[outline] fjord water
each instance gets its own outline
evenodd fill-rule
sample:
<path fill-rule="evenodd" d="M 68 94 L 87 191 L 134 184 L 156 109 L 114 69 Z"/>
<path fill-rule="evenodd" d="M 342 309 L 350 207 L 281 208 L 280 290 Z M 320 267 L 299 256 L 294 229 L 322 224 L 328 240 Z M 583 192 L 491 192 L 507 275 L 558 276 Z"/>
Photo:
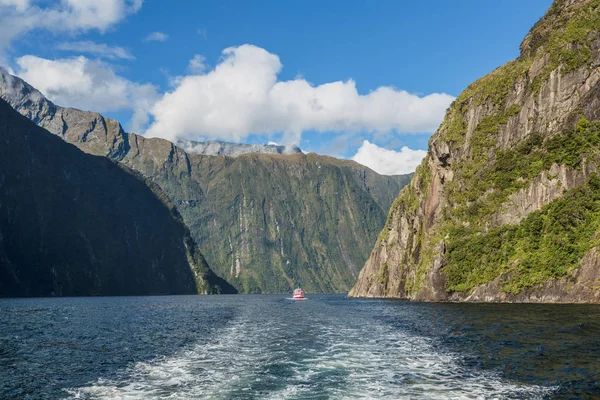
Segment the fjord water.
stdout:
<path fill-rule="evenodd" d="M 314 295 L 304 302 L 289 301 L 283 295 L 249 296 L 208 296 L 13 299 L 0 299 L 0 398 L 147 399 L 159 398 L 184 399 L 316 399 L 369 398 L 450 399 L 507 398 L 511 399 L 576 398 L 599 395 L 600 361 L 600 306 L 491 304 L 435 304 L 394 301 L 349 299 L 339 295 Z"/>

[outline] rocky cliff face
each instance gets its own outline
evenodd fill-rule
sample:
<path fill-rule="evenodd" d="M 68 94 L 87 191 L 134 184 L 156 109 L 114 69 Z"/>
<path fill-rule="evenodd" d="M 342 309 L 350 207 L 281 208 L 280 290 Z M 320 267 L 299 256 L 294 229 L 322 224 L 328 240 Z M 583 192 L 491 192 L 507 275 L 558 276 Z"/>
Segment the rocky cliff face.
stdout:
<path fill-rule="evenodd" d="M 134 295 L 155 294 L 232 293 L 236 290 L 210 270 L 178 214 L 159 188 L 127 168 L 105 158 L 86 154 L 39 127 L 13 110 L 6 102 L 0 99 L 0 296 Z"/>
<path fill-rule="evenodd" d="M 46 129 L 88 153 L 109 157 L 138 172 L 159 186 L 177 208 L 210 266 L 242 292 L 263 293 L 287 292 L 298 284 L 308 291 L 331 292 L 347 291 L 355 281 L 384 223 L 387 209 L 411 176 L 382 176 L 357 163 L 313 154 L 243 154 L 236 157 L 190 154 L 169 141 L 125 133 L 117 122 L 94 113 L 59 107 L 50 102 L 28 84 L 0 70 L 0 97 L 5 99 L 18 111 Z"/>
<path fill-rule="evenodd" d="M 246 292 L 285 292 L 298 285 L 309 291 L 338 292 L 351 287 L 385 220 L 385 212 L 399 188 L 398 182 L 391 177 L 384 177 L 354 163 L 311 154 L 300 154 L 288 156 L 254 155 L 235 157 L 189 157 L 193 180 L 199 183 L 202 191 L 187 192 L 186 196 L 202 194 L 202 198 L 176 195 L 180 199 L 178 206 L 193 232 L 197 232 L 204 253 L 208 255 L 210 262 L 221 267 L 219 273 Z"/>
<path fill-rule="evenodd" d="M 436 301 L 600 302 L 600 266 L 598 255 L 600 220 L 598 167 L 600 152 L 600 0 L 557 0 L 523 40 L 520 57 L 471 84 L 450 107 L 443 123 L 431 139 L 428 154 L 409 186 L 403 190 L 390 211 L 387 222 L 350 295 L 358 297 L 388 297 Z"/>
<path fill-rule="evenodd" d="M 189 154 L 214 155 L 224 155 L 234 157 L 244 154 L 283 154 L 288 155 L 302 153 L 301 149 L 297 146 L 293 145 L 258 144 L 246 144 L 217 141 L 211 141 L 201 142 L 185 140 L 180 140 L 175 143 Z"/>

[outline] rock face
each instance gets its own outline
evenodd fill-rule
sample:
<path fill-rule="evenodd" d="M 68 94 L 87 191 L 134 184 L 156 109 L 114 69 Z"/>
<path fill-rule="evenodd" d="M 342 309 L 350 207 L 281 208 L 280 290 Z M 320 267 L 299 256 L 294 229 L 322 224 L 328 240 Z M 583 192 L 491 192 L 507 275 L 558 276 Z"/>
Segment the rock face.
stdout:
<path fill-rule="evenodd" d="M 189 154 L 212 155 L 224 155 L 234 157 L 244 154 L 283 154 L 288 155 L 302 153 L 301 149 L 294 145 L 289 145 L 285 146 L 272 144 L 248 144 L 232 143 L 220 141 L 212 141 L 200 142 L 183 140 L 179 140 L 175 143 Z"/>
<path fill-rule="evenodd" d="M 382 176 L 357 163 L 313 154 L 242 154 L 236 157 L 190 154 L 169 141 L 126 133 L 117 122 L 97 114 L 56 106 L 25 82 L 0 70 L 0 96 L 8 101 L 16 110 L 46 129 L 90 154 L 106 156 L 138 172 L 161 188 L 178 210 L 212 269 L 242 292 L 251 293 L 288 292 L 299 284 L 307 291 L 328 292 L 344 292 L 350 289 L 375 242 L 378 233 L 384 224 L 388 209 L 402 187 L 408 183 L 410 176 Z"/>
<path fill-rule="evenodd" d="M 236 290 L 210 270 L 177 212 L 160 189 L 129 169 L 103 157 L 92 156 L 61 140 L 20 115 L 4 101 L 0 99 L 0 296 L 140 295 L 155 294 L 232 293 Z"/>
<path fill-rule="evenodd" d="M 298 285 L 309 291 L 326 292 L 338 292 L 351 287 L 385 220 L 386 212 L 401 183 L 390 177 L 383 177 L 353 162 L 338 160 L 313 154 L 277 155 L 251 154 L 234 158 L 189 156 L 192 181 L 199 184 L 201 190 L 173 194 L 172 198 L 179 198 L 178 207 L 193 232 L 197 232 L 203 251 L 213 265 L 220 265 L 219 273 L 245 292 L 285 292 Z"/>
<path fill-rule="evenodd" d="M 434 301 L 599 302 L 600 286 L 598 254 L 600 242 L 600 183 L 597 173 L 600 154 L 600 0 L 556 0 L 545 15 L 531 30 L 522 43 L 520 56 L 470 85 L 450 107 L 441 126 L 431 139 L 427 156 L 413 178 L 394 203 L 385 226 L 350 295 L 357 297 L 384 297 Z"/>

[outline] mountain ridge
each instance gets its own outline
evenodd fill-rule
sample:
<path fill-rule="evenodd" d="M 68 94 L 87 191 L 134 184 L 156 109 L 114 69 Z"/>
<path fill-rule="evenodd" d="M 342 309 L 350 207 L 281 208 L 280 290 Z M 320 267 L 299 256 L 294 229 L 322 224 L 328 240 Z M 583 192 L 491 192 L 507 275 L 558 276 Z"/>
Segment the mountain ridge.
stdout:
<path fill-rule="evenodd" d="M 0 99 L 0 138 L 4 144 L 0 149 L 0 296 L 140 295 L 155 294 L 234 293 L 235 289 L 213 273 L 196 247 L 180 217 L 158 187 L 151 187 L 136 173 L 108 159 L 87 154 L 44 130 L 12 109 L 4 100 Z"/>
<path fill-rule="evenodd" d="M 236 157 L 189 154 L 175 144 L 163 139 L 149 138 L 125 132 L 119 123 L 99 114 L 56 106 L 25 82 L 0 71 L 0 96 L 8 100 L 15 109 L 46 129 L 90 154 L 105 156 L 124 164 L 158 185 L 178 209 L 198 246 L 215 272 L 244 292 L 262 293 L 285 292 L 300 284 L 308 291 L 329 292 L 344 292 L 351 287 L 385 220 L 388 208 L 409 176 L 383 176 L 351 160 L 339 160 L 331 157 L 299 153 L 291 155 L 267 154 L 243 154 Z"/>

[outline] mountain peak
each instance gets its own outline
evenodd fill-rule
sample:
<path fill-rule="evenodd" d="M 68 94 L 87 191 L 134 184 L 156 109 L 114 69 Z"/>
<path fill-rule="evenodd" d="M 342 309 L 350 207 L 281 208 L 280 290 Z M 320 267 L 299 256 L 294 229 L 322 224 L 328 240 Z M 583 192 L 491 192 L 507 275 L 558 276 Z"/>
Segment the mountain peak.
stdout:
<path fill-rule="evenodd" d="M 302 151 L 297 145 L 278 145 L 272 142 L 268 144 L 246 144 L 212 140 L 203 142 L 184 140 L 178 140 L 175 144 L 190 154 L 211 155 L 223 155 L 235 157 L 244 154 L 277 154 L 288 155 L 302 153 Z"/>
<path fill-rule="evenodd" d="M 428 155 L 418 168 L 412 181 L 394 202 L 385 226 L 350 295 L 361 297 L 388 297 L 432 301 L 599 302 L 600 296 L 593 283 L 600 272 L 598 268 L 595 213 L 580 214 L 583 203 L 597 201 L 598 191 L 600 116 L 600 0 L 556 0 L 523 41 L 520 57 L 507 63 L 469 85 L 450 107 L 442 124 L 430 141 Z"/>
<path fill-rule="evenodd" d="M 597 17 L 598 13 L 592 10 L 600 6 L 599 0 L 555 0 L 541 19 L 533 26 L 520 45 L 521 57 L 531 57 L 537 55 L 538 50 L 546 48 L 546 51 L 557 49 L 548 49 L 548 47 L 564 47 L 571 43 L 578 43 L 583 41 L 587 38 L 581 36 L 582 34 L 587 35 L 593 29 L 597 22 Z"/>
<path fill-rule="evenodd" d="M 42 112 L 46 112 L 56 107 L 48 100 L 36 89 L 21 79 L 10 74 L 7 69 L 0 67 L 0 96 L 6 101 L 15 109 L 35 122 L 39 120 Z"/>

